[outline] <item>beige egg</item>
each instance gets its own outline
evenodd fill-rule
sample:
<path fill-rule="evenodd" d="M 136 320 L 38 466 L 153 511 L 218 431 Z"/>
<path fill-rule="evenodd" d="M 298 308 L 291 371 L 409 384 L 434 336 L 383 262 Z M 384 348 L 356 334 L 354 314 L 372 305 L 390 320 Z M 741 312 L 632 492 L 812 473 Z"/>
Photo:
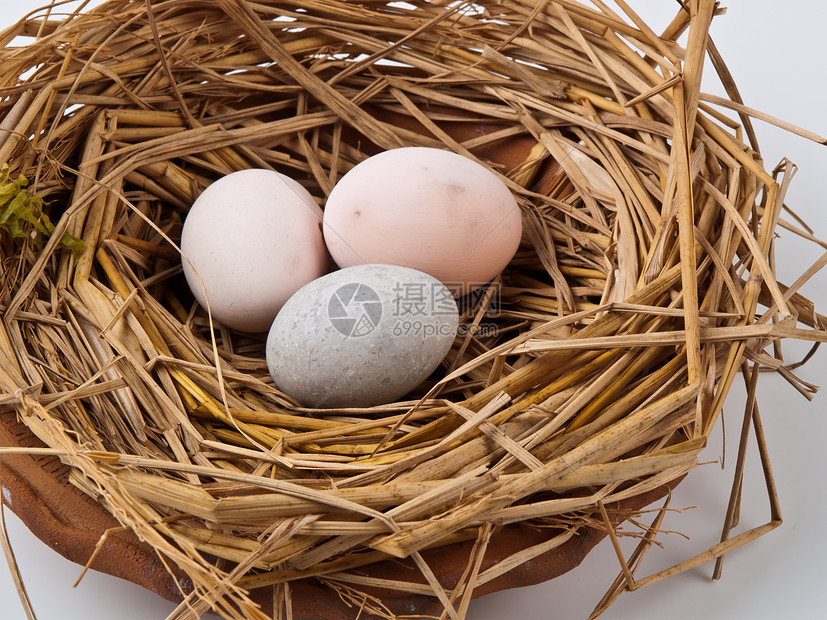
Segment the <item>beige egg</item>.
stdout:
<path fill-rule="evenodd" d="M 321 229 L 322 213 L 310 193 L 294 180 L 277 172 L 261 169 L 251 169 L 232 173 L 211 184 L 194 202 L 184 222 L 181 240 L 183 270 L 192 293 L 203 308 L 208 304 L 214 319 L 231 328 L 245 332 L 263 332 L 268 330 L 281 307 L 302 286 L 326 273 L 329 261 Z"/>
<path fill-rule="evenodd" d="M 362 264 L 394 264 L 422 271 L 443 282 L 455 295 L 464 294 L 487 283 L 502 272 L 513 257 L 519 245 L 522 232 L 520 211 L 513 195 L 503 181 L 487 168 L 468 158 L 449 151 L 423 147 L 406 147 L 382 152 L 365 160 L 346 173 L 333 189 L 326 203 L 324 218 L 324 236 L 330 254 L 341 268 Z"/>

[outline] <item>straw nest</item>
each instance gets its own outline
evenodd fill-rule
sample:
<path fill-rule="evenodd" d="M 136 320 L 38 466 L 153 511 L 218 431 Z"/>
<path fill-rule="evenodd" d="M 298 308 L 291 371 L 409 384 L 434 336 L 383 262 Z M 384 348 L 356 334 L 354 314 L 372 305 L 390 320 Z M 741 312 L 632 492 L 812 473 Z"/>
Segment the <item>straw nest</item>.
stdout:
<path fill-rule="evenodd" d="M 93 496 L 194 587 L 187 601 L 196 612 L 212 607 L 227 618 L 260 617 L 246 589 L 275 584 L 278 613 L 289 614 L 290 583 L 314 578 L 354 605 L 354 613 L 394 616 L 375 591 L 432 595 L 446 617 L 461 618 L 476 588 L 591 528 L 604 529 L 615 539 L 616 502 L 661 488 L 693 469 L 736 375 L 751 365 L 779 370 L 804 393 L 810 390 L 764 349 L 785 337 L 824 341 L 813 305 L 795 292 L 813 270 L 789 288 L 777 282 L 772 268 L 773 237 L 779 223 L 811 240 L 806 228 L 783 219 L 790 165 L 766 172 L 755 145 L 750 116 L 707 32 L 717 7 L 710 1 L 687 2 L 660 37 L 620 1 L 624 16 L 572 1 L 393 2 L 193 0 L 113 0 L 89 12 L 58 16 L 60 2 L 0 34 L 5 47 L 17 34 L 33 37 L 31 44 L 0 51 L 0 162 L 9 165 L 3 176 L 1 399 L 73 471 L 72 482 Z M 450 149 L 490 166 L 518 196 L 525 232 L 520 251 L 495 285 L 461 305 L 464 329 L 437 375 L 402 402 L 360 410 L 308 410 L 274 388 L 263 358 L 263 343 L 210 322 L 183 285 L 176 243 L 188 206 L 209 183 L 231 170 L 270 167 L 298 179 L 321 204 L 341 175 L 370 154 L 406 144 Z M 488 544 L 510 522 L 547 531 L 547 539 L 493 564 L 485 558 Z M 474 543 L 465 572 L 453 583 L 442 583 L 420 552 L 460 541 Z M 408 558 L 420 575 L 407 582 L 361 573 L 360 568 L 387 558 Z M 700 94 L 701 71 L 708 55 L 732 100 Z M 634 582 L 632 557 L 598 611 Z M 778 524 L 700 555 L 708 560 Z M 653 541 L 658 521 L 642 536 L 642 550 Z"/>

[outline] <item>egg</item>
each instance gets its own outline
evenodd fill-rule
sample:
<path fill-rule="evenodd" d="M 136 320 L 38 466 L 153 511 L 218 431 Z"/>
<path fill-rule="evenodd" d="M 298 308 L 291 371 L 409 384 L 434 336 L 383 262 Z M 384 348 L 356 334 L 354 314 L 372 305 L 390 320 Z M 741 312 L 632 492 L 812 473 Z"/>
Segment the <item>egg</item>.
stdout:
<path fill-rule="evenodd" d="M 197 301 L 205 308 L 208 302 L 213 318 L 230 328 L 245 332 L 266 332 L 283 304 L 300 288 L 328 271 L 329 259 L 321 230 L 322 212 L 308 191 L 293 179 L 274 171 L 262 169 L 250 169 L 231 173 L 214 182 L 198 196 L 185 218 L 181 236 L 182 264 L 187 282 Z"/>
<path fill-rule="evenodd" d="M 502 180 L 486 167 L 466 157 L 449 151 L 425 147 L 403 147 L 382 152 L 361 162 L 345 174 L 334 187 L 325 204 L 324 237 L 331 256 L 340 268 L 369 263 L 395 264 L 423 271 L 443 282 L 456 295 L 465 294 L 487 283 L 502 272 L 517 251 L 522 233 L 521 214 L 514 196 Z"/>
<path fill-rule="evenodd" d="M 266 341 L 266 358 L 268 367 L 276 387 L 305 406 L 315 408 L 365 407 L 397 401 L 419 385 L 435 370 L 451 348 L 457 334 L 458 314 L 456 302 L 448 289 L 439 281 L 420 271 L 398 266 L 369 264 L 356 266 L 332 272 L 308 284 L 295 293 L 282 308 L 272 325 Z"/>

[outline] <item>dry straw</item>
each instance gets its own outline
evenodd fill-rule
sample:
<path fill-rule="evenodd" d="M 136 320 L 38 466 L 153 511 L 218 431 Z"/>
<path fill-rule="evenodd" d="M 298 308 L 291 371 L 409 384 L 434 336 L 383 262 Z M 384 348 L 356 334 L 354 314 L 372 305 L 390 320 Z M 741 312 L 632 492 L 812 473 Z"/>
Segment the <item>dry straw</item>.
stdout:
<path fill-rule="evenodd" d="M 722 543 L 671 570 L 641 579 L 634 571 L 658 533 L 664 511 L 643 533 L 635 555 L 620 559 L 621 575 L 595 610 L 597 616 L 622 592 L 718 557 L 781 523 L 754 398 L 759 369 L 777 370 L 807 396 L 813 390 L 782 364 L 777 345 L 784 337 L 824 342 L 823 319 L 797 291 L 824 261 L 787 287 L 774 278 L 773 238 L 779 225 L 822 247 L 783 203 L 794 168 L 788 161 L 767 173 L 758 152 L 750 118 L 783 124 L 742 105 L 734 83 L 708 35 L 716 2 L 689 0 L 662 35 L 657 35 L 622 1 L 618 13 L 597 2 L 515 0 L 435 2 L 112 0 L 93 10 L 64 13 L 60 2 L 0 33 L 0 162 L 29 179 L 28 194 L 43 198 L 57 228 L 51 236 L 1 237 L 0 399 L 73 471 L 72 479 L 192 583 L 193 591 L 173 617 L 184 618 L 212 607 L 226 618 L 261 618 L 246 589 L 271 585 L 279 615 L 290 617 L 290 583 L 314 578 L 354 605 L 354 614 L 394 617 L 375 590 L 436 597 L 444 617 L 463 618 L 475 589 L 592 528 L 607 528 L 615 545 L 616 501 L 664 488 L 694 468 L 737 373 L 744 372 L 751 392 L 743 428 L 756 424 L 773 507 L 770 523 L 730 539 L 728 532 L 737 512 L 737 481 Z M 405 402 L 358 410 L 304 410 L 272 386 L 260 343 L 212 323 L 183 287 L 176 242 L 187 207 L 211 181 L 233 169 L 271 167 L 297 178 L 322 204 L 338 178 L 369 154 L 404 144 L 452 149 L 491 167 L 518 196 L 526 227 L 522 247 L 501 278 L 501 291 L 465 303 L 462 319 L 468 325 L 437 376 Z M 460 541 L 475 541 L 466 571 L 456 583 L 444 584 L 420 552 Z M 548 539 L 493 563 L 484 557 L 489 544 L 511 522 L 550 531 Z M 410 580 L 381 579 L 358 569 L 386 558 L 408 558 L 420 575 Z M 731 99 L 703 95 L 699 88 L 705 58 L 710 58 Z M 8 46 L 18 34 L 33 38 L 25 47 Z M 65 247 L 68 234 L 83 241 L 81 250 Z"/>

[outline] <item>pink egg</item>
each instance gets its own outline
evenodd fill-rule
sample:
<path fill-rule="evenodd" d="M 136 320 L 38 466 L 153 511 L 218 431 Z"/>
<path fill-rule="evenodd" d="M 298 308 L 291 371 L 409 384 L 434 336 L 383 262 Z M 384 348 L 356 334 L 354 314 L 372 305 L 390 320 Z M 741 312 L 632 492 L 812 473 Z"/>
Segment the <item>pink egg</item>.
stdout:
<path fill-rule="evenodd" d="M 490 170 L 470 159 L 449 151 L 423 147 L 406 147 L 383 152 L 365 160 L 346 173 L 333 189 L 326 203 L 324 215 L 324 238 L 331 256 L 341 268 L 363 264 L 394 264 L 422 271 L 441 281 L 456 295 L 464 294 L 487 283 L 502 272 L 517 251 L 522 233 L 521 214 L 514 197 L 506 185 Z"/>

